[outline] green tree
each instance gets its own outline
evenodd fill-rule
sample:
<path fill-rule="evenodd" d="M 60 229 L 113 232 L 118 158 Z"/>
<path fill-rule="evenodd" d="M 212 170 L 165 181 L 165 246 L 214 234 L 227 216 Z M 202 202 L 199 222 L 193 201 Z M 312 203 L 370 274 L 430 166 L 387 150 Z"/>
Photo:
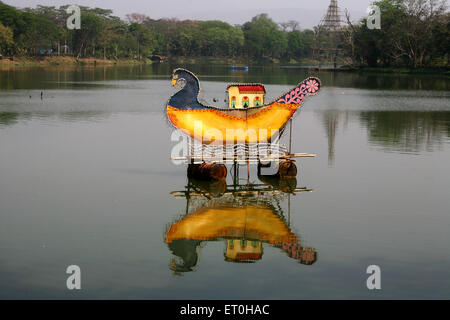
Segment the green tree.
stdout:
<path fill-rule="evenodd" d="M 13 34 L 12 30 L 8 27 L 7 27 L 0 23 L 0 54 L 9 52 L 14 42 L 13 38 Z"/>
<path fill-rule="evenodd" d="M 82 12 L 81 17 L 81 27 L 79 30 L 75 30 L 73 39 L 74 43 L 73 46 L 77 49 L 78 53 L 77 57 L 86 56 L 88 55 L 88 48 L 90 52 L 91 50 L 93 57 L 95 54 L 95 48 L 100 36 L 101 32 L 104 28 L 104 20 L 100 17 L 94 13 L 89 12 L 85 13 Z"/>
<path fill-rule="evenodd" d="M 167 49 L 169 54 L 175 56 L 196 55 L 200 54 L 200 50 L 202 45 L 202 38 L 196 36 L 197 26 L 192 25 L 188 24 L 180 24 L 173 30 L 172 30 L 166 35 L 168 43 Z"/>
<path fill-rule="evenodd" d="M 220 21 L 207 21 L 199 24 L 195 31 L 194 38 L 195 36 L 200 44 L 202 55 L 211 56 L 234 56 L 242 46 L 244 41 L 244 36 L 241 29 L 230 25 L 227 23 Z"/>
<path fill-rule="evenodd" d="M 136 42 L 136 47 L 137 57 L 139 61 L 142 55 L 148 56 L 152 54 L 153 50 L 153 35 L 150 29 L 144 25 L 136 22 L 130 24 L 129 29 L 130 34 L 132 35 Z"/>
<path fill-rule="evenodd" d="M 277 24 L 265 14 L 261 14 L 254 17 L 250 22 L 246 22 L 243 26 L 244 37 L 245 37 L 244 49 L 247 53 L 249 57 L 259 58 L 268 57 L 277 58 L 275 57 L 280 57 L 287 47 L 287 41 L 285 33 L 279 29 Z"/>
<path fill-rule="evenodd" d="M 15 40 L 22 34 L 26 32 L 29 28 L 27 27 L 26 23 L 23 18 L 23 13 L 19 10 L 11 6 L 5 4 L 0 1 L 0 21 L 4 26 L 9 27 L 13 32 Z"/>
<path fill-rule="evenodd" d="M 366 27 L 366 18 L 353 28 L 352 38 L 354 42 L 355 56 L 370 66 L 398 66 L 421 67 L 429 64 L 434 54 L 446 55 L 441 49 L 436 50 L 437 41 L 444 40 L 447 35 L 445 30 L 448 23 L 445 1 L 431 0 L 384 0 L 373 3 L 381 9 L 381 30 L 371 30 Z M 445 50 L 448 52 L 448 44 Z"/>
<path fill-rule="evenodd" d="M 314 33 L 312 30 L 298 31 L 300 30 L 295 30 L 287 33 L 287 43 L 288 43 L 286 52 L 288 58 L 302 58 L 306 57 L 310 55 L 313 42 L 314 38 Z"/>
<path fill-rule="evenodd" d="M 437 62 L 438 64 L 449 65 L 449 61 L 450 57 L 449 55 L 450 51 L 450 14 L 443 15 L 433 23 L 432 30 L 431 45 L 430 58 L 430 62 L 433 66 Z"/>

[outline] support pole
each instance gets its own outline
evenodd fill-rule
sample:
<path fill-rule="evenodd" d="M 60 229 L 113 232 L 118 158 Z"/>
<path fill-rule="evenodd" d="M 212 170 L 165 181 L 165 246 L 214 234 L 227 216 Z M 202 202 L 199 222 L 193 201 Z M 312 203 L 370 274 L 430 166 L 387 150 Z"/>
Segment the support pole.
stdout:
<path fill-rule="evenodd" d="M 292 117 L 289 121 L 290 123 L 290 127 L 289 142 L 289 154 L 293 153 L 292 152 L 291 150 L 292 148 Z"/>
<path fill-rule="evenodd" d="M 290 192 L 288 195 L 288 225 L 290 228 L 290 208 L 291 210 L 290 201 Z"/>

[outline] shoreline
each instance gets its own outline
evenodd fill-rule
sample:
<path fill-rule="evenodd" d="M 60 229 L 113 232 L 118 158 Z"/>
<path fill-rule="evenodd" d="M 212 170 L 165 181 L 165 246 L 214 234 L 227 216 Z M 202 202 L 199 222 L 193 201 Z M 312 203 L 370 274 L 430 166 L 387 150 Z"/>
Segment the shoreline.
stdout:
<path fill-rule="evenodd" d="M 139 61 L 135 59 L 120 59 L 116 60 L 97 58 L 78 58 L 70 56 L 40 56 L 38 57 L 3 57 L 0 61 L 0 67 L 4 68 L 27 67 L 55 67 L 78 66 L 104 66 L 125 65 L 152 64 L 151 60 L 143 60 Z"/>

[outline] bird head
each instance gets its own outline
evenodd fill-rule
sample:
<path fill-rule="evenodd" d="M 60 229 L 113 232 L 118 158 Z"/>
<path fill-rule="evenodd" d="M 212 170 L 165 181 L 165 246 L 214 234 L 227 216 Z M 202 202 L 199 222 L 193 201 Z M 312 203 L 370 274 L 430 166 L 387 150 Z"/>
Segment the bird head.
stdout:
<path fill-rule="evenodd" d="M 172 77 L 171 82 L 172 80 L 172 85 L 176 88 L 182 89 L 183 88 L 188 84 L 191 86 L 198 87 L 198 80 L 196 76 L 191 72 L 185 69 L 179 68 L 173 71 Z"/>

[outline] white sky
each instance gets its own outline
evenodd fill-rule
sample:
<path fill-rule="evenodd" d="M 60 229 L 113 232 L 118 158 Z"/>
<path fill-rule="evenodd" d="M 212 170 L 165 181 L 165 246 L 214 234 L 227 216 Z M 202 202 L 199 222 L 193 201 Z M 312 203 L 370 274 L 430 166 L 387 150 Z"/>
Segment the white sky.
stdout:
<path fill-rule="evenodd" d="M 115 15 L 124 18 L 127 13 L 142 13 L 154 19 L 163 18 L 171 18 L 201 20 L 212 20 L 217 19 L 233 24 L 242 24 L 260 13 L 267 13 L 275 22 L 284 22 L 290 20 L 298 21 L 301 28 L 311 28 L 317 24 L 326 12 L 330 0 L 251 0 L 244 1 L 240 0 L 222 0 L 218 1 L 210 0 L 114 0 L 75 0 L 71 1 L 55 0 L 3 0 L 3 2 L 20 8 L 27 7 L 34 7 L 39 4 L 58 7 L 65 4 L 76 4 L 86 6 L 113 9 Z M 346 7 L 351 14 L 352 20 L 357 20 L 365 15 L 366 9 L 373 0 L 337 0 L 342 12 Z"/>

